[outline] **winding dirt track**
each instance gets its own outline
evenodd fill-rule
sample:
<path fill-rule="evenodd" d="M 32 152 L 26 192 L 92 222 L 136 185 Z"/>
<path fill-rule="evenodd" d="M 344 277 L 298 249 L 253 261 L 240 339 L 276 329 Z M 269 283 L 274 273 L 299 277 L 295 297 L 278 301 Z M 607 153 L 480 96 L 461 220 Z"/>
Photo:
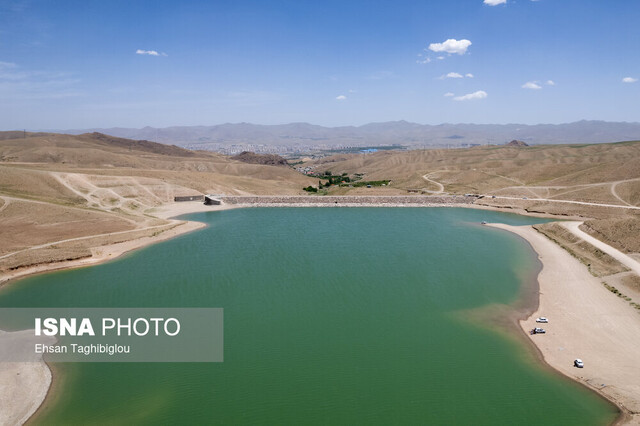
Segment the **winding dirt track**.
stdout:
<path fill-rule="evenodd" d="M 579 229 L 579 227 L 583 222 L 574 221 L 570 222 L 559 222 L 561 226 L 562 226 L 580 238 L 608 254 L 632 270 L 640 276 L 640 262 L 611 246 L 599 240 Z"/>
<path fill-rule="evenodd" d="M 423 175 L 422 178 L 426 181 L 436 185 L 439 189 L 437 191 L 429 190 L 424 189 L 426 190 L 424 191 L 435 194 L 440 194 L 444 192 L 444 187 L 441 183 L 431 179 L 428 177 L 430 176 L 437 173 L 442 172 L 447 170 L 440 170 L 438 171 L 433 172 Z"/>
<path fill-rule="evenodd" d="M 546 186 L 527 186 L 514 179 L 500 175 L 481 172 L 488 175 L 503 178 L 521 185 L 503 187 L 496 190 L 489 194 L 484 194 L 485 197 L 494 197 L 498 199 L 518 200 L 524 197 L 493 195 L 499 191 L 513 189 L 528 191 L 528 195 L 533 195 L 534 198 L 527 197 L 528 200 L 561 203 L 566 203 L 602 207 L 625 208 L 640 210 L 640 206 L 636 206 L 623 199 L 616 191 L 616 187 L 618 184 L 640 180 L 640 178 L 629 179 L 617 181 L 575 185 L 571 186 L 556 186 L 552 185 Z M 598 203 L 568 200 L 564 200 L 555 198 L 539 198 L 539 194 L 534 190 L 543 190 L 549 195 L 551 190 L 566 190 L 555 194 L 555 197 L 597 186 L 609 186 L 610 193 L 616 199 L 620 201 L 623 205 L 603 203 Z M 428 173 L 422 176 L 424 180 L 438 187 L 438 191 L 428 190 L 423 190 L 429 193 L 436 194 L 441 194 L 445 193 L 445 188 L 443 184 L 431 178 L 432 175 L 450 170 L 440 170 Z"/>
<path fill-rule="evenodd" d="M 0 200 L 1 198 L 4 202 L 5 203 L 1 206 L 0 207 L 0 212 L 1 212 L 7 208 L 11 201 L 11 199 L 7 197 L 3 196 L 0 196 Z"/>
<path fill-rule="evenodd" d="M 624 181 L 620 181 L 612 183 L 611 187 L 611 191 L 612 195 L 625 204 L 630 206 L 633 205 L 629 203 L 622 198 L 618 195 L 615 189 L 617 185 L 621 183 L 626 182 L 633 181 L 631 180 L 628 180 Z M 636 180 L 638 179 L 633 179 Z"/>
<path fill-rule="evenodd" d="M 635 178 L 633 179 L 629 179 L 609 182 L 605 182 L 567 186 L 556 186 L 552 185 L 546 186 L 529 186 L 521 185 L 504 187 L 496 190 L 490 195 L 493 195 L 499 191 L 512 189 L 523 190 L 527 190 L 535 196 L 540 196 L 533 190 L 542 190 L 546 191 L 548 196 L 550 190 L 554 190 L 565 191 L 556 193 L 555 197 L 590 188 L 609 186 L 609 190 L 612 196 L 624 204 L 624 206 L 609 204 L 605 204 L 582 202 L 566 200 L 560 200 L 556 198 L 551 199 L 547 198 L 531 198 L 534 200 L 539 200 L 561 202 L 570 202 L 588 205 L 612 207 L 622 207 L 626 206 L 634 208 L 640 208 L 623 199 L 616 191 L 617 184 L 638 181 L 640 180 L 640 178 Z M 511 199 L 517 199 L 517 197 L 511 197 L 495 195 L 496 198 Z"/>

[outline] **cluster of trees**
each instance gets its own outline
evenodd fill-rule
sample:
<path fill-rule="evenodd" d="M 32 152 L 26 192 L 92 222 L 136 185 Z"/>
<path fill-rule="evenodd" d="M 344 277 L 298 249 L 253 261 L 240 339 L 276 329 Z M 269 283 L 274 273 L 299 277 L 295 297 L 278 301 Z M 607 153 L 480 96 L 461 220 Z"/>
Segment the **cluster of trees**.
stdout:
<path fill-rule="evenodd" d="M 329 175 L 326 177 L 327 181 L 323 184 L 321 180 L 319 182 L 319 186 L 320 188 L 325 187 L 329 187 L 332 185 L 337 185 L 343 183 L 351 182 L 351 180 L 347 175 L 345 172 L 343 175 L 337 176 Z"/>
<path fill-rule="evenodd" d="M 321 178 L 318 182 L 318 189 L 310 186 L 302 189 L 308 192 L 316 192 L 320 189 L 329 187 L 333 185 L 339 185 L 339 184 L 351 182 L 351 180 L 346 172 L 341 175 L 332 175 L 332 171 L 326 171 L 322 174 L 312 175 Z M 321 181 L 326 178 L 325 182 Z"/>
<path fill-rule="evenodd" d="M 319 189 L 327 188 L 333 185 L 360 187 L 366 186 L 369 187 L 373 187 L 389 185 L 390 180 L 362 181 L 362 174 L 356 174 L 353 180 L 345 173 L 341 175 L 333 175 L 331 171 L 326 171 L 322 174 L 316 174 L 315 177 L 319 177 L 318 188 L 309 186 L 302 189 L 311 193 L 317 193 Z M 322 179 L 326 180 L 324 183 Z"/>
<path fill-rule="evenodd" d="M 354 187 L 371 186 L 377 186 L 388 185 L 390 182 L 390 180 L 381 180 L 377 181 L 362 181 L 354 182 L 352 186 Z"/>

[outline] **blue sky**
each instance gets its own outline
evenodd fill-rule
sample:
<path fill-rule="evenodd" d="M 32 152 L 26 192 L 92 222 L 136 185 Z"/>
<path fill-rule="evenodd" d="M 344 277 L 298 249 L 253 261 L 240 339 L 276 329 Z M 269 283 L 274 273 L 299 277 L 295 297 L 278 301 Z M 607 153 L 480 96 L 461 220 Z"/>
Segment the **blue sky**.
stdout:
<path fill-rule="evenodd" d="M 640 1 L 550 0 L 332 1 L 145 1 L 74 1 L 0 0 L 0 129 L 54 129 L 191 125 L 208 125 L 230 122 L 273 124 L 303 121 L 327 126 L 358 125 L 378 121 L 405 120 L 426 124 L 453 123 L 558 123 L 589 119 L 616 121 L 640 121 L 640 5 Z"/>

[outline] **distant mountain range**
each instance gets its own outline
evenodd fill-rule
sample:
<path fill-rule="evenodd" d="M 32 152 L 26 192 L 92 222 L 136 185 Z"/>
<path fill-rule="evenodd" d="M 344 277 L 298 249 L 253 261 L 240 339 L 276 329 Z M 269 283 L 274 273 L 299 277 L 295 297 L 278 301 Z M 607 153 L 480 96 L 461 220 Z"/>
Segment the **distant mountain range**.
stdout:
<path fill-rule="evenodd" d="M 219 151 L 231 153 L 247 150 L 258 152 L 276 152 L 280 153 L 338 149 L 348 147 L 402 146 L 410 149 L 436 147 L 463 147 L 488 144 L 504 144 L 516 138 L 529 144 L 595 143 L 635 140 L 640 140 L 640 123 L 593 121 L 583 121 L 564 124 L 542 124 L 534 125 L 512 124 L 499 125 L 483 124 L 452 124 L 426 125 L 401 121 L 372 123 L 360 126 L 326 127 L 304 123 L 295 123 L 279 125 L 260 125 L 247 123 L 225 124 L 210 126 L 178 126 L 161 128 L 145 127 L 140 129 L 130 128 L 120 128 L 68 130 L 62 132 L 72 134 L 98 132 L 119 137 L 173 144 L 187 148 Z"/>

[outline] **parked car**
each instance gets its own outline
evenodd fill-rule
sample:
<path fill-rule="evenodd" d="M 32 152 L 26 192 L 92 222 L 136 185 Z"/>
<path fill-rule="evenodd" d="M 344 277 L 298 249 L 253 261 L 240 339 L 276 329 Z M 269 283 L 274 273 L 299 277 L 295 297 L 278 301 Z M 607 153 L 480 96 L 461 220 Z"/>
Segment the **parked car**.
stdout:
<path fill-rule="evenodd" d="M 540 317 L 536 319 L 536 322 L 539 323 L 548 323 L 548 319 L 545 317 Z"/>
<path fill-rule="evenodd" d="M 582 360 L 580 359 L 575 359 L 574 362 L 574 366 L 578 368 L 583 368 L 584 366 L 584 364 Z"/>
<path fill-rule="evenodd" d="M 546 332 L 546 330 L 537 327 L 532 330 L 533 332 L 533 334 L 545 334 Z"/>

